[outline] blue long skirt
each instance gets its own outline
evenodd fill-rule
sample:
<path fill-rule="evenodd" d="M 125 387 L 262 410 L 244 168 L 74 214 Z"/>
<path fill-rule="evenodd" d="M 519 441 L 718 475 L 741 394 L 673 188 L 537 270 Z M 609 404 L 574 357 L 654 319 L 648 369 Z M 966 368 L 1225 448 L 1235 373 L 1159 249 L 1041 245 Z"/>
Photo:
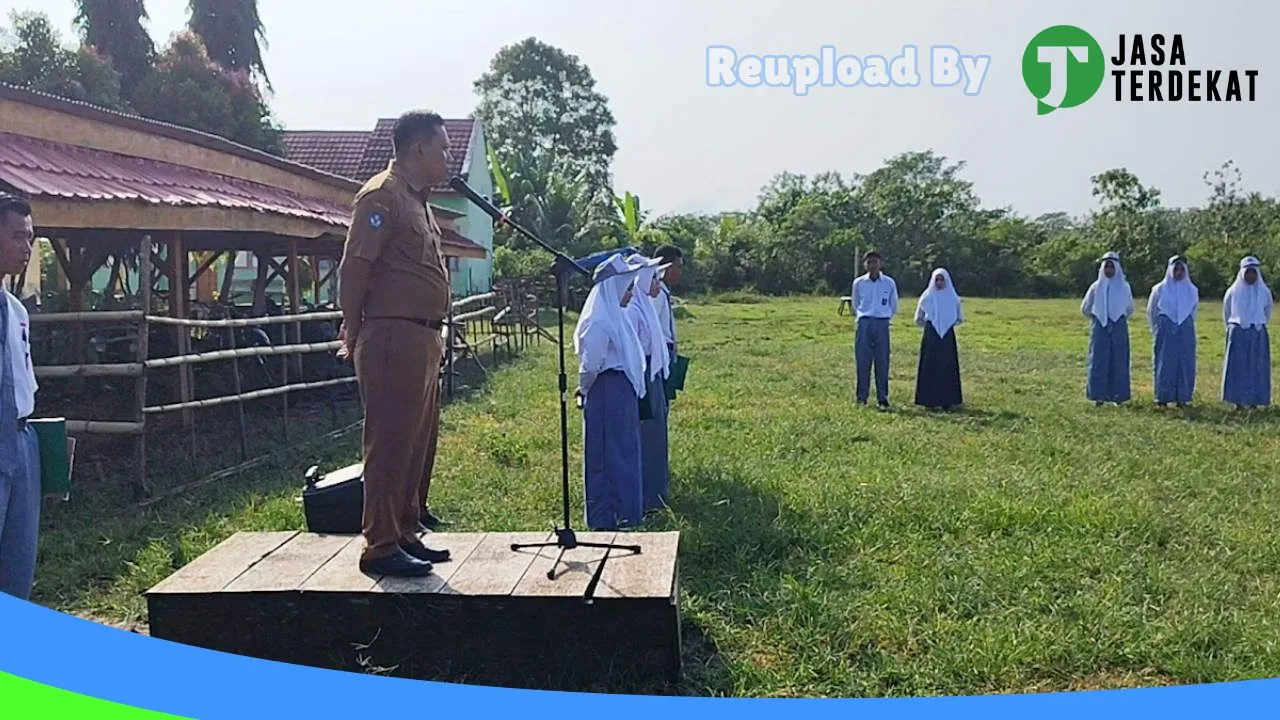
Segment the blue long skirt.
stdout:
<path fill-rule="evenodd" d="M 669 483 L 669 469 L 667 403 L 664 379 L 660 376 L 649 381 L 647 396 L 640 402 L 649 402 L 653 419 L 641 420 L 641 441 L 644 508 L 646 512 L 665 507 Z"/>
<path fill-rule="evenodd" d="M 1196 381 L 1196 356 L 1197 342 L 1194 320 L 1189 317 L 1180 324 L 1176 324 L 1167 316 L 1159 315 L 1155 329 L 1153 359 L 1155 401 L 1160 404 L 1176 403 L 1182 404 L 1191 403 Z"/>
<path fill-rule="evenodd" d="M 1089 346 L 1087 362 L 1088 375 L 1086 392 L 1088 399 L 1097 402 L 1123 403 L 1131 399 L 1130 364 L 1130 347 L 1128 317 L 1111 323 L 1104 327 L 1094 317 Z"/>
<path fill-rule="evenodd" d="M 1240 406 L 1257 407 L 1269 405 L 1271 400 L 1271 361 L 1268 330 L 1264 327 L 1245 328 L 1238 325 L 1231 325 L 1228 330 L 1226 360 L 1224 365 L 1222 398 L 1225 402 Z"/>
<path fill-rule="evenodd" d="M 615 530 L 639 525 L 643 519 L 643 493 L 641 463 L 641 436 L 639 411 L 636 394 L 625 374 L 619 371 L 610 371 L 600 374 L 591 385 L 584 402 L 584 471 L 586 524 L 591 531 Z"/>

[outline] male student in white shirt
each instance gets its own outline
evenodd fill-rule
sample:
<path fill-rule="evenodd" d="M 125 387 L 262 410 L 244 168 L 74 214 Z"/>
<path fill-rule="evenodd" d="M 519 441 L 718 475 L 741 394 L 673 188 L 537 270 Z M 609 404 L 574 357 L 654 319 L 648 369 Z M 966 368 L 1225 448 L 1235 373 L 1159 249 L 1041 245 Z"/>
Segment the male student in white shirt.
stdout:
<path fill-rule="evenodd" d="M 654 257 L 661 259 L 664 265 L 668 265 L 659 284 L 659 293 L 654 298 L 654 305 L 661 324 L 668 348 L 669 356 L 673 362 L 676 356 L 677 340 L 670 286 L 679 285 L 683 266 L 682 251 L 674 245 L 665 245 L 655 250 Z"/>
<path fill-rule="evenodd" d="M 864 257 L 864 266 L 868 272 L 853 281 L 851 296 L 853 314 L 856 319 L 855 354 L 857 379 L 856 398 L 860 406 L 868 403 L 871 372 L 874 366 L 878 408 L 882 410 L 889 409 L 888 385 L 890 352 L 890 323 L 898 309 L 899 298 L 895 280 L 882 272 L 882 258 L 878 252 L 870 251 Z"/>
<path fill-rule="evenodd" d="M 26 424 L 34 410 L 37 384 L 30 355 L 29 316 L 21 302 L 0 285 L 0 592 L 25 600 L 29 598 L 35 575 L 41 501 L 39 446 L 34 430 Z M 30 205 L 17 197 L 0 193 L 0 277 L 15 277 L 23 272 L 31 255 L 34 236 Z"/>

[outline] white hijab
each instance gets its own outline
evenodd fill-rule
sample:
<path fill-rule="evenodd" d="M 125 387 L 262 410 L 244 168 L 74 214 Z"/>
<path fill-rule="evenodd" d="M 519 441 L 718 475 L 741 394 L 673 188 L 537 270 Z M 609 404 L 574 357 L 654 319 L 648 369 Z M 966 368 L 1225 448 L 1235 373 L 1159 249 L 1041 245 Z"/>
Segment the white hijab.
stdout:
<path fill-rule="evenodd" d="M 632 300 L 625 309 L 628 316 L 635 325 L 642 347 L 649 358 L 649 379 L 669 376 L 669 359 L 662 325 L 654 305 L 654 299 L 648 294 L 657 273 L 657 267 L 641 267 L 636 277 L 635 286 Z"/>
<path fill-rule="evenodd" d="M 1119 320 L 1127 314 L 1133 305 L 1132 290 L 1126 279 L 1118 254 L 1113 251 L 1103 256 L 1099 264 L 1097 280 L 1092 284 L 1090 291 L 1093 295 L 1092 315 L 1104 326 Z M 1105 274 L 1105 263 L 1109 260 L 1115 264 L 1115 276 L 1109 279 Z"/>
<path fill-rule="evenodd" d="M 940 337 L 945 337 L 948 331 L 962 320 L 959 297 L 956 292 L 949 272 L 943 268 L 933 270 L 928 285 L 919 298 L 918 313 L 922 313 L 926 321 L 932 324 Z M 934 285 L 939 274 L 946 279 L 946 287 L 940 290 Z"/>
<path fill-rule="evenodd" d="M 1255 257 L 1250 256 L 1241 260 L 1235 281 L 1226 292 L 1223 302 L 1229 304 L 1228 324 L 1237 324 L 1243 327 L 1264 326 L 1268 323 L 1272 302 L 1272 295 L 1263 278 L 1259 260 Z M 1253 285 L 1249 285 L 1244 279 L 1245 271 L 1253 267 L 1257 272 L 1257 279 Z"/>
<path fill-rule="evenodd" d="M 605 357 L 609 352 L 610 344 L 621 359 L 624 371 L 638 397 L 645 397 L 647 388 L 645 377 L 645 354 L 635 330 L 624 314 L 621 299 L 635 279 L 637 268 L 624 262 L 620 254 L 615 254 L 595 268 L 595 281 L 582 310 L 574 335 L 575 352 L 581 357 L 585 348 L 591 357 Z M 634 295 L 630 303 L 637 301 Z M 589 368 L 580 368 L 585 372 Z"/>
<path fill-rule="evenodd" d="M 1199 302 L 1198 288 L 1191 280 L 1189 268 L 1185 266 L 1185 261 L 1178 255 L 1168 261 L 1164 279 L 1152 289 L 1160 292 L 1157 304 L 1158 313 L 1169 317 L 1174 323 L 1179 325 L 1195 312 Z M 1186 274 L 1180 282 L 1174 278 L 1174 268 L 1179 262 L 1183 262 Z"/>

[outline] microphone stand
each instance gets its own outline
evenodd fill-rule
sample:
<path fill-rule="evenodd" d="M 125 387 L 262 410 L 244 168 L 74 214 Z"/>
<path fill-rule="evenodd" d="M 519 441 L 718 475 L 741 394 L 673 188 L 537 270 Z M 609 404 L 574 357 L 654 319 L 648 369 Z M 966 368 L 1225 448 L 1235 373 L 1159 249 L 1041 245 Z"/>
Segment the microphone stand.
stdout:
<path fill-rule="evenodd" d="M 553 528 L 556 536 L 555 542 L 511 544 L 512 551 L 558 547 L 559 551 L 555 562 L 547 573 L 547 579 L 555 580 L 555 571 L 561 562 L 566 551 L 581 547 L 604 549 L 604 554 L 584 594 L 584 600 L 590 604 L 611 550 L 626 550 L 634 554 L 641 554 L 641 546 L 579 541 L 571 525 L 569 487 L 567 381 L 565 356 L 564 317 L 571 274 L 590 278 L 590 273 L 575 261 L 552 247 L 532 232 L 524 228 L 477 195 L 459 179 L 454 179 L 452 185 L 500 223 L 504 223 L 555 257 L 551 270 L 556 280 L 558 331 L 559 373 L 558 377 L 560 422 L 563 528 Z"/>

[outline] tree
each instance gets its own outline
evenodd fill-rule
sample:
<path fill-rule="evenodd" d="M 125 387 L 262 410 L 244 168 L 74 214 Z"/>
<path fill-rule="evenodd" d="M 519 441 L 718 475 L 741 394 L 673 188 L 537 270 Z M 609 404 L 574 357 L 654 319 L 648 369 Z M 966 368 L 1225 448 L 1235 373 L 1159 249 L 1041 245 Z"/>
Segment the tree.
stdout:
<path fill-rule="evenodd" d="M 136 101 L 138 111 L 148 117 L 215 134 L 254 148 L 279 155 L 283 154 L 282 130 L 273 120 L 268 107 L 247 71 L 227 71 L 212 61 L 199 38 L 190 32 L 176 37 L 160 56 L 155 71 L 141 84 Z"/>
<path fill-rule="evenodd" d="M 125 96 L 132 97 L 138 86 L 152 70 L 155 60 L 155 47 L 142 22 L 148 17 L 143 0 L 78 0 L 78 10 L 75 20 L 84 45 L 95 49 L 109 60 L 112 67 L 119 73 L 121 88 Z"/>
<path fill-rule="evenodd" d="M 902 287 L 922 287 L 929 279 L 931 270 L 939 265 L 948 265 L 957 283 L 969 281 L 960 270 L 964 258 L 973 251 L 971 246 L 980 240 L 993 217 L 981 211 L 971 183 L 959 176 L 966 165 L 962 162 L 950 163 L 948 159 L 929 151 L 904 153 L 893 157 L 881 168 L 860 179 L 856 197 L 867 210 L 866 231 L 867 248 L 880 251 L 891 266 L 898 268 L 896 278 Z"/>
<path fill-rule="evenodd" d="M 1273 256 L 1280 245 L 1280 207 L 1274 199 L 1263 198 L 1258 192 L 1244 192 L 1242 175 L 1233 161 L 1229 160 L 1212 173 L 1205 172 L 1203 178 L 1210 191 L 1208 204 L 1187 221 L 1197 240 L 1186 252 L 1193 265 L 1192 270 L 1203 291 L 1219 295 L 1233 280 L 1239 259 L 1245 255 L 1264 257 Z"/>
<path fill-rule="evenodd" d="M 121 95 L 120 77 L 105 59 L 91 48 L 72 50 L 65 48 L 47 16 L 36 13 L 15 13 L 11 14 L 13 40 L 11 49 L 0 51 L 0 81 L 23 88 L 118 110 L 130 110 L 129 105 Z"/>
<path fill-rule="evenodd" d="M 270 92 L 272 88 L 263 60 L 262 50 L 267 44 L 265 29 L 258 13 L 257 0 L 189 0 L 191 15 L 189 27 L 203 42 L 210 58 L 222 68 L 231 72 L 244 72 L 251 77 L 260 78 Z"/>
<path fill-rule="evenodd" d="M 615 122 L 606 98 L 595 89 L 595 81 L 589 69 L 575 56 L 530 37 L 519 43 L 503 47 L 492 59 L 489 70 L 473 83 L 480 100 L 476 115 L 485 124 L 486 134 L 504 164 L 518 157 L 539 166 L 547 157 L 550 167 L 570 178 L 584 172 L 590 195 L 602 196 L 609 186 L 610 165 L 617 148 L 613 133 Z M 610 191 L 601 201 L 611 202 L 612 195 Z"/>
<path fill-rule="evenodd" d="M 1173 232 L 1161 210 L 1160 191 L 1153 187 L 1144 186 L 1135 174 L 1124 168 L 1113 168 L 1091 178 L 1094 196 L 1100 199 L 1102 208 L 1093 221 L 1094 236 L 1108 248 L 1120 253 L 1126 274 L 1137 295 L 1146 291 L 1163 277 L 1168 258 L 1185 250 L 1177 233 Z"/>

